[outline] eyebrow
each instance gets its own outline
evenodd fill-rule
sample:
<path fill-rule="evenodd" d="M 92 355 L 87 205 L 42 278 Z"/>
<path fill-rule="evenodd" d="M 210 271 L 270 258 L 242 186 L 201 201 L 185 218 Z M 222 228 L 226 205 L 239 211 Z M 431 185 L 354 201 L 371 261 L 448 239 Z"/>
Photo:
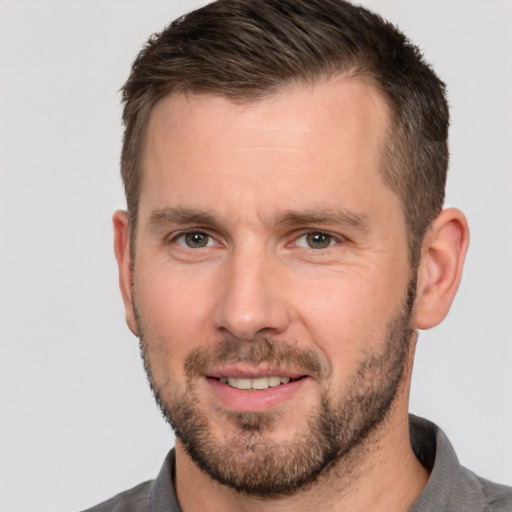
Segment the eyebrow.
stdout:
<path fill-rule="evenodd" d="M 303 226 L 314 224 L 329 224 L 347 226 L 359 230 L 364 233 L 369 233 L 370 229 L 369 223 L 366 216 L 346 209 L 341 208 L 339 209 L 316 210 L 300 212 L 290 211 L 280 213 L 277 217 L 276 223 L 284 225 Z"/>
<path fill-rule="evenodd" d="M 156 228 L 172 224 L 199 224 L 208 227 L 214 227 L 218 225 L 218 223 L 213 215 L 207 212 L 183 207 L 166 207 L 161 209 L 157 209 L 152 212 L 149 221 L 149 225 Z"/>
<path fill-rule="evenodd" d="M 278 213 L 273 222 L 278 225 L 293 226 L 304 226 L 316 224 L 327 224 L 347 226 L 359 230 L 364 233 L 368 233 L 370 230 L 368 220 L 366 216 L 343 208 L 322 210 L 317 209 L 309 211 L 286 211 Z M 191 225 L 200 225 L 206 227 L 217 228 L 219 224 L 214 215 L 208 212 L 186 207 L 164 207 L 166 208 L 157 209 L 152 212 L 149 220 L 150 227 L 157 228 L 164 227 L 170 224 Z"/>

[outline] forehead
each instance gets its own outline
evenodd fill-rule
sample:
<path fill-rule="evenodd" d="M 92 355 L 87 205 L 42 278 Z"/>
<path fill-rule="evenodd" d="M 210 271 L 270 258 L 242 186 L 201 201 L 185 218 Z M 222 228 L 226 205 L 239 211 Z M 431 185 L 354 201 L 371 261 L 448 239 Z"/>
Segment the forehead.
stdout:
<path fill-rule="evenodd" d="M 154 108 L 149 120 L 141 195 L 141 208 L 147 195 L 162 203 L 183 201 L 183 190 L 196 189 L 195 197 L 199 203 L 205 191 L 200 187 L 221 191 L 228 187 L 241 203 L 261 208 L 270 208 L 277 187 L 281 195 L 281 202 L 287 201 L 290 208 L 309 199 L 309 209 L 315 209 L 315 200 L 324 201 L 326 192 L 338 189 L 355 198 L 376 185 L 384 186 L 380 170 L 381 148 L 385 140 L 389 121 L 388 106 L 380 92 L 373 86 L 359 79 L 338 77 L 327 81 L 310 85 L 296 84 L 285 88 L 278 93 L 252 103 L 236 103 L 224 97 L 209 95 L 188 96 L 175 94 L 162 99 Z M 194 201 L 194 197 L 186 197 L 187 201 Z"/>
<path fill-rule="evenodd" d="M 147 147 L 158 141 L 158 136 L 167 137 L 171 134 L 176 140 L 181 135 L 187 137 L 190 131 L 197 135 L 203 134 L 218 143 L 217 137 L 223 133 L 227 135 L 234 130 L 238 131 L 239 138 L 243 137 L 244 131 L 240 132 L 239 128 L 259 131 L 262 138 L 281 128 L 287 130 L 291 137 L 296 137 L 309 130 L 320 131 L 331 130 L 336 125 L 335 135 L 343 131 L 347 134 L 357 135 L 356 130 L 364 130 L 370 138 L 373 134 L 379 139 L 389 123 L 388 105 L 382 93 L 373 85 L 360 78 L 342 76 L 309 84 L 298 83 L 286 86 L 276 93 L 255 101 L 235 101 L 224 96 L 209 94 L 187 94 L 175 93 L 163 98 L 154 106 L 149 119 Z M 218 128 L 223 128 L 220 134 Z"/>

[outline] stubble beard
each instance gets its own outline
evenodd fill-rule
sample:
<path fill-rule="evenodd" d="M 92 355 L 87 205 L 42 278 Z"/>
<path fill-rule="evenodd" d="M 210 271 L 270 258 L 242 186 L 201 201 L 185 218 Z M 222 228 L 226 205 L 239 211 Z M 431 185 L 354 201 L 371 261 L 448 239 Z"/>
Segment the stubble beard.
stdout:
<path fill-rule="evenodd" d="M 216 481 L 246 496 L 270 498 L 292 495 L 312 484 L 338 462 L 364 445 L 370 434 L 383 424 L 396 398 L 410 353 L 414 331 L 412 317 L 415 289 L 415 279 L 409 285 L 406 299 L 397 313 L 388 323 L 385 338 L 380 351 L 368 354 L 360 361 L 350 386 L 344 389 L 337 400 L 330 398 L 327 384 L 329 364 L 316 352 L 300 349 L 286 340 L 267 338 L 247 344 L 233 339 L 225 339 L 215 348 L 197 348 L 192 350 L 185 361 L 185 387 L 168 376 L 168 382 L 163 386 L 153 380 L 152 368 L 154 340 L 141 329 L 140 346 L 149 382 L 161 411 L 190 457 L 200 469 Z M 246 362 L 279 366 L 282 361 L 292 362 L 296 367 L 306 370 L 318 380 L 318 397 L 304 424 L 296 426 L 295 437 L 286 441 L 274 441 L 269 434 L 284 420 L 281 411 L 261 412 L 247 412 L 217 411 L 233 426 L 220 442 L 212 433 L 211 423 L 215 415 L 201 408 L 196 382 L 206 364 Z M 145 324 L 139 315 L 139 328 Z"/>

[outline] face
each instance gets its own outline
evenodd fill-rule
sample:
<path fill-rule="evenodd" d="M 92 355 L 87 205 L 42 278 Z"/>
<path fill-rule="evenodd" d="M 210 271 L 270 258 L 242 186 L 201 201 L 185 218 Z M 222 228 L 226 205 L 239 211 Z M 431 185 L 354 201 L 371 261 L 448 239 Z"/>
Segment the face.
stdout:
<path fill-rule="evenodd" d="M 384 422 L 398 390 L 412 335 L 411 306 L 414 287 L 409 266 L 405 222 L 399 198 L 385 184 L 380 173 L 380 152 L 388 121 L 387 105 L 375 89 L 359 80 L 339 79 L 311 86 L 296 86 L 254 104 L 238 104 L 215 96 L 171 96 L 158 103 L 150 119 L 135 248 L 132 324 L 140 334 L 145 362 L 157 400 L 177 433 L 177 450 L 186 450 L 198 467 L 217 480 L 245 493 L 264 496 L 292 493 L 363 442 L 367 434 Z"/>

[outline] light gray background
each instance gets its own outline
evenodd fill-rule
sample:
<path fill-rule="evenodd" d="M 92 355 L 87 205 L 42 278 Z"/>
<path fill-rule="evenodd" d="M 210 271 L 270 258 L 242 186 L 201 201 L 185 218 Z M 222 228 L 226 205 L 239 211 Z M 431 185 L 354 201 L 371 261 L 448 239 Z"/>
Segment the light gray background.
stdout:
<path fill-rule="evenodd" d="M 0 1 L 0 66 L 1 243 L 0 262 L 1 318 L 1 472 L 0 507 L 3 512 L 56 512 L 82 509 L 155 475 L 174 437 L 154 406 L 139 360 L 137 341 L 125 326 L 112 247 L 111 213 L 124 205 L 118 165 L 121 131 L 118 90 L 127 76 L 133 58 L 150 33 L 161 30 L 172 18 L 204 2 L 184 1 L 104 1 L 93 0 L 35 1 Z M 401 1 L 375 0 L 364 2 L 397 23 L 420 46 L 448 86 L 453 119 L 451 135 L 452 155 L 447 204 L 460 206 L 467 214 L 472 230 L 472 241 L 463 281 L 451 314 L 442 326 L 420 335 L 410 409 L 435 421 L 449 434 L 462 462 L 484 476 L 505 483 L 512 483 L 512 322 L 512 215 L 511 198 L 512 127 L 511 2 L 496 0 L 464 1 L 453 0 Z"/>

